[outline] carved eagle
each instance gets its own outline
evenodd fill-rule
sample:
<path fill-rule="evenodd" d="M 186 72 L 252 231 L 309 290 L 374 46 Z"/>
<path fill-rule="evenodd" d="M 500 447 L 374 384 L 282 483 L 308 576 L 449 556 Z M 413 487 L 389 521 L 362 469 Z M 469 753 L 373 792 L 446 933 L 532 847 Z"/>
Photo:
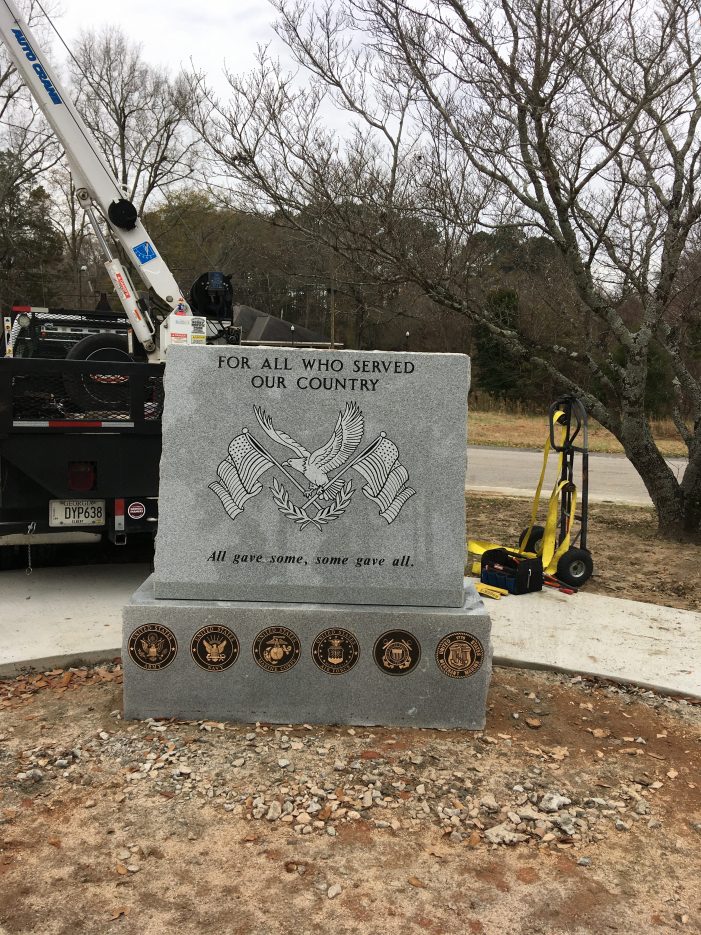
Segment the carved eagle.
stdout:
<path fill-rule="evenodd" d="M 206 657 L 208 661 L 215 662 L 219 662 L 223 660 L 224 656 L 224 650 L 228 641 L 225 637 L 221 642 L 210 642 L 205 639 L 202 640 L 207 651 Z"/>
<path fill-rule="evenodd" d="M 165 640 L 161 638 L 153 637 L 150 639 L 142 639 L 140 640 L 143 653 L 150 659 L 156 660 L 161 653 Z"/>
<path fill-rule="evenodd" d="M 319 499 L 331 501 L 344 484 L 343 477 L 329 484 L 329 473 L 342 466 L 354 452 L 360 443 L 364 432 L 364 418 L 361 411 L 355 402 L 346 403 L 344 411 L 340 412 L 331 438 L 322 446 L 311 453 L 305 447 L 285 433 L 276 429 L 270 416 L 260 407 L 255 407 L 256 418 L 262 428 L 270 438 L 295 452 L 299 456 L 282 462 L 283 466 L 290 467 L 303 475 L 310 483 L 309 494 L 316 494 L 320 489 L 325 488 Z"/>

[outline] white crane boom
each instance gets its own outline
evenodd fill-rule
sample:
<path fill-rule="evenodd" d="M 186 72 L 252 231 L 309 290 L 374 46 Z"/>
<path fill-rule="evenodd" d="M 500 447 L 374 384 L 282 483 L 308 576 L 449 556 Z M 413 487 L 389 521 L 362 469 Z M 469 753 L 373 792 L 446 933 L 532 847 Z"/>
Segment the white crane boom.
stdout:
<path fill-rule="evenodd" d="M 46 57 L 40 50 L 29 28 L 12 0 L 0 0 L 0 35 L 12 60 L 64 149 L 73 177 L 78 200 L 88 215 L 105 255 L 105 266 L 136 337 L 148 352 L 150 360 L 160 360 L 169 343 L 204 344 L 206 337 L 206 319 L 194 316 L 171 272 L 144 227 L 133 204 L 129 201 L 101 155 L 96 141 L 58 80 Z M 145 310 L 138 305 L 138 298 L 127 273 L 118 259 L 114 257 L 100 227 L 94 209 L 95 205 L 143 280 L 172 311 L 161 327 L 159 349 L 154 326 Z"/>

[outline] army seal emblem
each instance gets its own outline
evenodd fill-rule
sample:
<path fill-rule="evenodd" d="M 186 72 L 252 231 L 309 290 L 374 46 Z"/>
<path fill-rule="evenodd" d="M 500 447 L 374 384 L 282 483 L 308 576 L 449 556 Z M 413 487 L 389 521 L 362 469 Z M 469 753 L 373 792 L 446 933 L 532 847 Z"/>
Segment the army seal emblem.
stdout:
<path fill-rule="evenodd" d="M 263 669 L 270 672 L 284 672 L 290 670 L 298 662 L 301 652 L 301 645 L 298 637 L 291 629 L 284 627 L 269 627 L 260 632 L 256 637 L 253 646 L 253 654 L 255 662 Z"/>
<path fill-rule="evenodd" d="M 128 642 L 128 652 L 133 662 L 141 668 L 147 670 L 161 670 L 167 667 L 173 660 L 177 654 L 177 642 L 174 635 L 170 629 L 160 624 L 150 623 L 139 627 L 131 633 Z"/>
<path fill-rule="evenodd" d="M 359 644 L 354 634 L 347 630 L 340 628 L 331 628 L 323 631 L 316 637 L 312 649 L 312 658 L 317 667 L 329 674 L 343 674 L 349 672 L 355 665 L 359 657 Z"/>
<path fill-rule="evenodd" d="M 381 635 L 375 643 L 374 648 L 374 654 L 375 662 L 382 671 L 392 675 L 404 675 L 413 671 L 420 661 L 421 649 L 419 642 L 410 632 L 402 630 L 392 630 Z"/>
<path fill-rule="evenodd" d="M 471 634 L 466 632 L 455 632 L 445 636 L 439 643 L 435 653 L 437 665 L 444 674 L 452 678 L 463 678 L 472 675 L 480 669 L 484 656 L 484 649 L 479 640 Z"/>
<path fill-rule="evenodd" d="M 191 643 L 191 653 L 196 664 L 208 671 L 218 672 L 227 669 L 235 663 L 239 654 L 239 644 L 236 636 L 232 630 L 227 627 L 214 625 L 201 628 L 193 637 Z"/>

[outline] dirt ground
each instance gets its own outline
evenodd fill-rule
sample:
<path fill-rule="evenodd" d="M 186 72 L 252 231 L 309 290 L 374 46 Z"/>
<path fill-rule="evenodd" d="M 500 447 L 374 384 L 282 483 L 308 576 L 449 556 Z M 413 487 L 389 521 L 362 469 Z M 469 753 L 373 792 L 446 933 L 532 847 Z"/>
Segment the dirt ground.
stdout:
<path fill-rule="evenodd" d="M 594 558 L 594 575 L 585 586 L 586 592 L 649 602 L 684 609 L 701 611 L 701 545 L 675 543 L 657 538 L 653 509 L 592 503 L 589 524 L 588 546 Z M 516 546 L 521 531 L 529 525 L 531 504 L 529 500 L 518 498 L 498 498 L 470 494 L 466 502 L 467 530 L 468 538 L 490 540 L 503 545 Z"/>
<path fill-rule="evenodd" d="M 176 931 L 185 935 L 454 935 L 586 935 L 701 931 L 701 707 L 687 699 L 667 699 L 646 691 L 549 673 L 494 669 L 486 732 L 225 724 L 163 721 L 124 722 L 121 717 L 121 669 L 118 664 L 0 679 L 0 935 L 162 935 Z M 652 510 L 596 504 L 591 513 L 590 542 L 596 569 L 588 590 L 701 611 L 701 549 L 656 540 Z M 468 535 L 514 544 L 529 515 L 527 500 L 470 496 L 467 502 Z"/>
<path fill-rule="evenodd" d="M 121 721 L 120 668 L 102 667 L 0 681 L 0 931 L 5 935 L 164 935 L 263 935 L 305 933 L 556 935 L 562 933 L 701 932 L 701 890 L 698 873 L 701 832 L 701 709 L 683 701 L 566 676 L 496 669 L 489 697 L 488 727 L 484 733 L 374 728 L 281 727 Z M 514 844 L 491 844 L 507 827 Z"/>

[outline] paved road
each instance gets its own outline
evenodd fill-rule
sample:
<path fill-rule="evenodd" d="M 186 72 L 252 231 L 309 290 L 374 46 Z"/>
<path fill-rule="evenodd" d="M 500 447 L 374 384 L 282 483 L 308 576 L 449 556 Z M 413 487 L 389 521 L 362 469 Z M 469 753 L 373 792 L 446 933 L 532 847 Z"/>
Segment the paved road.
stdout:
<path fill-rule="evenodd" d="M 488 491 L 514 495 L 533 495 L 541 468 L 543 455 L 541 451 L 470 446 L 468 450 L 468 467 L 466 489 Z M 590 499 L 595 502 L 609 501 L 639 505 L 649 505 L 651 501 L 642 481 L 628 460 L 623 455 L 590 454 L 589 465 Z M 556 456 L 551 453 L 549 468 L 544 489 L 549 492 L 552 488 L 556 473 Z M 680 478 L 687 463 L 681 459 L 668 459 L 670 465 Z M 577 484 L 581 484 L 578 458 L 575 475 Z"/>

